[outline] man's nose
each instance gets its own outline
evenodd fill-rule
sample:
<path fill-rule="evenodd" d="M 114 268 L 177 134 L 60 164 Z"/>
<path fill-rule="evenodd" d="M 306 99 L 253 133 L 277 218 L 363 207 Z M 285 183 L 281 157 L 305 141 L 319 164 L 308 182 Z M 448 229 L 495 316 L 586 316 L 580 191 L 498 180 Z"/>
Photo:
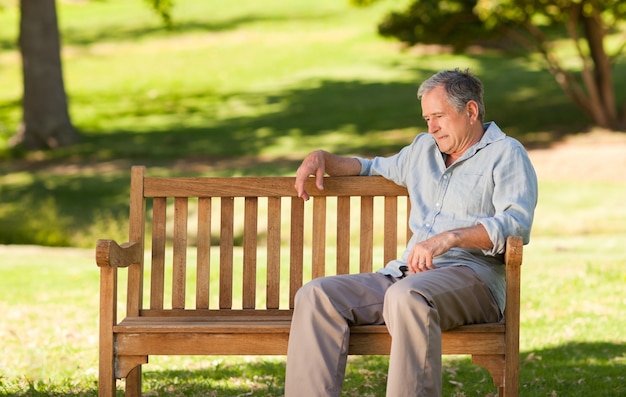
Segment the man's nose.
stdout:
<path fill-rule="evenodd" d="M 428 131 L 429 133 L 433 133 L 437 131 L 439 128 L 438 123 L 434 120 L 432 120 L 428 122 Z"/>

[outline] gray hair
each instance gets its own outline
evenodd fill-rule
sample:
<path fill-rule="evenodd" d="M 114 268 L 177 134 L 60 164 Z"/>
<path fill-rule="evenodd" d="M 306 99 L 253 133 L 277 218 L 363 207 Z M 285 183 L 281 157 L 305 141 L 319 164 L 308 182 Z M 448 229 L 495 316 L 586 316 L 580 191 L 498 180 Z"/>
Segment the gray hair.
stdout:
<path fill-rule="evenodd" d="M 478 120 L 483 123 L 485 110 L 483 99 L 483 85 L 479 79 L 469 72 L 469 69 L 462 71 L 458 68 L 454 70 L 447 70 L 439 72 L 428 79 L 421 84 L 417 92 L 417 96 L 420 101 L 426 93 L 439 86 L 443 85 L 445 89 L 448 102 L 454 107 L 457 112 L 462 112 L 469 101 L 475 101 L 478 105 Z"/>

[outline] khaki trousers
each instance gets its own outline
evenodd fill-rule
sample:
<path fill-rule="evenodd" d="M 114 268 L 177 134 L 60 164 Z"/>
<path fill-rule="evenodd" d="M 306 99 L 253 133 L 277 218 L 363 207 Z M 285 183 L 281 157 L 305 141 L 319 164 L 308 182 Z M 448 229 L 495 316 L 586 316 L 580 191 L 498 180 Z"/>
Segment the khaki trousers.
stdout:
<path fill-rule="evenodd" d="M 377 273 L 332 276 L 315 279 L 303 286 L 296 295 L 294 312 L 289 340 L 286 371 L 285 397 L 340 396 L 345 373 L 351 325 L 386 324 L 392 338 L 387 385 L 387 397 L 438 397 L 442 395 L 441 332 L 465 324 L 496 322 L 501 318 L 500 311 L 490 291 L 471 269 L 465 266 L 456 266 L 436 269 L 397 279 Z"/>

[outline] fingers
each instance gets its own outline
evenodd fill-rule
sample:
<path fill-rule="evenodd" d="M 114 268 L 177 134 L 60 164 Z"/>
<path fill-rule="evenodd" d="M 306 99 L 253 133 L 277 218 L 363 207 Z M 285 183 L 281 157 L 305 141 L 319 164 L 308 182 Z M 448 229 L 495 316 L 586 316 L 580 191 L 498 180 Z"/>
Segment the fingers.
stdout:
<path fill-rule="evenodd" d="M 427 250 L 419 244 L 416 244 L 411 251 L 407 259 L 407 263 L 410 271 L 413 273 L 417 273 L 427 271 L 435 268 L 433 261 L 433 255 Z"/>
<path fill-rule="evenodd" d="M 305 189 L 305 184 L 309 177 L 310 176 L 315 176 L 316 184 L 317 188 L 321 190 L 323 189 L 323 180 L 325 173 L 325 167 L 323 154 L 318 151 L 310 154 L 305 158 L 296 173 L 296 178 L 294 187 L 299 197 L 306 201 L 310 198 Z"/>
<path fill-rule="evenodd" d="M 316 172 L 316 185 L 319 190 L 323 190 L 324 189 L 323 182 L 324 178 L 325 170 L 322 166 L 321 168 L 318 168 Z"/>
<path fill-rule="evenodd" d="M 304 201 L 308 201 L 310 198 L 310 197 L 304 188 L 300 189 L 299 190 L 296 186 L 296 190 L 298 194 L 298 197 L 302 198 Z"/>
<path fill-rule="evenodd" d="M 418 261 L 418 268 L 422 271 L 430 270 L 435 269 L 435 267 L 432 262 L 432 258 L 429 260 L 422 260 Z"/>
<path fill-rule="evenodd" d="M 297 173 L 296 174 L 296 178 L 294 187 L 297 193 L 298 197 L 299 197 L 306 201 L 310 198 L 304 187 L 306 180 L 308 179 L 308 175 L 305 174 L 300 172 L 300 168 L 299 168 Z"/>
<path fill-rule="evenodd" d="M 298 196 L 299 197 L 306 201 L 308 201 L 310 197 L 305 189 L 305 183 L 308 178 L 308 176 L 307 176 L 303 178 L 296 178 L 296 182 L 294 186 Z"/>
<path fill-rule="evenodd" d="M 416 273 L 423 272 L 429 270 L 436 268 L 435 267 L 432 262 L 432 258 L 429 262 L 425 259 L 417 259 L 410 263 L 409 264 L 409 268 L 411 272 Z"/>

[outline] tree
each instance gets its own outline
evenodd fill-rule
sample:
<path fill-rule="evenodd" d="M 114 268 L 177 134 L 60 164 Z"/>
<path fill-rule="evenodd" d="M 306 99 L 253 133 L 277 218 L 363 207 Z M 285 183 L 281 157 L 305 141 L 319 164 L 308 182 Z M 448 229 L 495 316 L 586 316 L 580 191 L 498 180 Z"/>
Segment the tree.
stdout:
<path fill-rule="evenodd" d="M 9 141 L 9 146 L 21 146 L 27 150 L 50 149 L 72 145 L 81 141 L 81 135 L 73 125 L 69 114 L 67 97 L 63 80 L 60 39 L 56 6 L 55 0 L 20 0 L 19 46 L 22 59 L 23 82 L 22 119 L 17 132 Z M 171 26 L 171 10 L 173 6 L 173 0 L 146 0 L 161 17 L 164 25 Z"/>
<path fill-rule="evenodd" d="M 63 79 L 60 54 L 60 43 L 55 0 L 21 0 L 20 5 L 21 13 L 20 22 L 19 45 L 22 58 L 23 82 L 22 121 L 15 136 L 10 139 L 10 146 L 22 146 L 26 149 L 52 149 L 77 143 L 81 138 L 70 119 Z"/>
<path fill-rule="evenodd" d="M 615 88 L 613 82 L 613 65 L 626 47 L 626 41 L 623 37 L 618 44 L 609 49 L 606 38 L 610 35 L 620 32 L 620 23 L 626 16 L 626 8 L 621 0 L 414 0 L 404 12 L 394 12 L 386 16 L 379 26 L 379 32 L 383 35 L 394 37 L 410 45 L 421 43 L 449 44 L 459 51 L 474 41 L 497 37 L 509 37 L 529 50 L 539 52 L 561 88 L 581 110 L 585 112 L 597 126 L 613 129 L 626 127 L 626 106 L 619 112 L 615 97 Z M 577 65 L 568 67 L 569 62 L 558 54 L 557 50 L 568 45 L 576 51 Z M 356 4 L 367 5 L 377 0 L 351 0 Z"/>

